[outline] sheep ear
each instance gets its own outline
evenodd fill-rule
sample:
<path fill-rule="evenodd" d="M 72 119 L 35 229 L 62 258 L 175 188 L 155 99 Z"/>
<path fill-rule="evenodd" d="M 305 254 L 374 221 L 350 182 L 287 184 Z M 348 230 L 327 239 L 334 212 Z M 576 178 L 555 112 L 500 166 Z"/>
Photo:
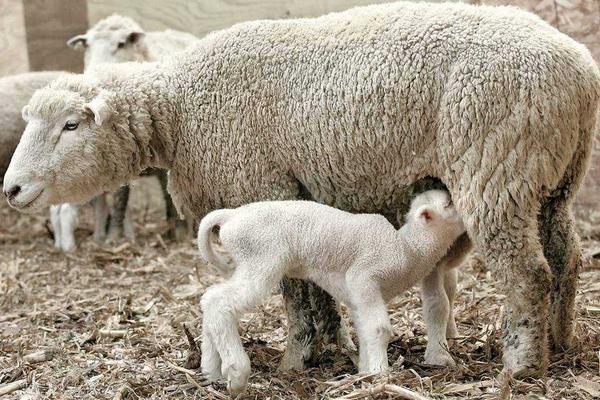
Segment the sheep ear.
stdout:
<path fill-rule="evenodd" d="M 127 38 L 127 42 L 133 44 L 139 42 L 145 35 L 145 33 L 141 31 L 134 31 L 129 34 Z"/>
<path fill-rule="evenodd" d="M 112 110 L 108 102 L 108 96 L 104 93 L 100 93 L 98 96 L 94 97 L 91 101 L 84 105 L 84 109 L 92 114 L 94 118 L 96 125 L 100 126 L 110 118 L 112 114 Z"/>
<path fill-rule="evenodd" d="M 435 214 L 429 207 L 425 206 L 423 206 L 418 210 L 417 214 L 417 218 L 423 222 L 424 224 L 428 224 L 432 222 L 434 220 Z"/>
<path fill-rule="evenodd" d="M 22 108 L 22 118 L 25 122 L 29 122 L 29 107 L 30 106 L 26 105 Z"/>
<path fill-rule="evenodd" d="M 75 50 L 84 50 L 87 46 L 87 36 L 82 34 L 83 35 L 78 35 L 73 37 L 66 42 L 67 46 Z"/>

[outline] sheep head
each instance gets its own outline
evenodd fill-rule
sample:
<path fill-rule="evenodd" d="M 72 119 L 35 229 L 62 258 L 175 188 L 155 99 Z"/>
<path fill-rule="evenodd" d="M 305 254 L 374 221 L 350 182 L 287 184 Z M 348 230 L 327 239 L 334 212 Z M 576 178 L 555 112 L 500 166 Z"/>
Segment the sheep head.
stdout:
<path fill-rule="evenodd" d="M 114 188 L 125 181 L 126 170 L 132 156 L 132 139 L 116 133 L 115 123 L 114 94 L 92 83 L 90 79 L 82 75 L 66 75 L 57 79 L 46 87 L 35 92 L 30 101 L 23 109 L 23 118 L 28 122 L 4 178 L 4 192 L 11 206 L 25 212 L 37 212 L 52 204 L 67 202 L 83 202 L 98 194 Z"/>
<path fill-rule="evenodd" d="M 118 15 L 113 15 L 100 21 L 84 34 L 78 35 L 67 41 L 67 45 L 76 50 L 81 50 L 85 51 L 84 60 L 85 69 L 101 64 L 108 63 L 116 63 L 132 61 L 148 61 L 148 48 L 145 42 L 145 33 L 141 27 L 132 19 Z"/>

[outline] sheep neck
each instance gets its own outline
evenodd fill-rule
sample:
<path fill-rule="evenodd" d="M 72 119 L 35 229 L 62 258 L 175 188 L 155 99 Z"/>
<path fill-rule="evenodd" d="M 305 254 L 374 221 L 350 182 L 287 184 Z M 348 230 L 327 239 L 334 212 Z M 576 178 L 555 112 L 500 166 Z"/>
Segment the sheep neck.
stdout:
<path fill-rule="evenodd" d="M 169 169 L 173 160 L 176 143 L 177 118 L 176 113 L 177 108 L 172 100 L 172 95 L 175 90 L 171 89 L 168 84 L 169 80 L 168 75 L 152 64 L 139 64 L 136 74 L 118 77 L 113 81 L 108 89 L 117 94 L 117 110 L 120 125 L 124 130 L 123 134 L 130 134 L 139 148 L 139 153 L 137 159 L 132 161 L 134 173 L 138 173 L 150 167 Z"/>
<path fill-rule="evenodd" d="M 396 282 L 390 294 L 391 297 L 399 294 L 415 284 L 422 278 L 430 273 L 447 252 L 450 246 L 455 238 L 452 232 L 440 232 L 434 233 L 429 230 L 411 223 L 406 223 L 396 234 L 396 240 L 399 254 L 405 254 L 405 259 L 403 263 L 403 268 L 394 268 L 396 277 L 391 281 Z"/>

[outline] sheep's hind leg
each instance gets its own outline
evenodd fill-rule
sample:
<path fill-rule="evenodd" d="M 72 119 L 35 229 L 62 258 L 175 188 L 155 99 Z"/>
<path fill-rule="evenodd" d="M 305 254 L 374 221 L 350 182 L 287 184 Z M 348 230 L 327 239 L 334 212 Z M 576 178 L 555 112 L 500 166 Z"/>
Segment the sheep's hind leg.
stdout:
<path fill-rule="evenodd" d="M 582 254 L 578 236 L 574 228 L 574 222 L 567 201 L 563 198 L 550 199 L 543 207 L 539 219 L 539 227 L 545 256 L 553 273 L 549 322 L 552 341 L 552 346 L 555 351 L 561 351 L 571 347 L 573 336 L 574 308 L 578 273 L 582 263 Z"/>
<path fill-rule="evenodd" d="M 434 365 L 451 366 L 456 364 L 447 350 L 448 347 L 446 337 L 449 324 L 449 317 L 451 310 L 449 299 L 444 286 L 445 282 L 445 275 L 451 271 L 446 272 L 438 265 L 421 283 L 422 288 L 423 316 L 427 329 L 428 342 L 425 353 L 425 363 Z"/>
<path fill-rule="evenodd" d="M 108 241 L 111 243 L 116 243 L 125 236 L 129 236 L 128 239 L 133 240 L 133 238 L 128 235 L 124 235 L 128 233 L 131 235 L 133 231 L 127 233 L 125 224 L 130 222 L 126 221 L 127 215 L 126 215 L 130 192 L 130 187 L 126 185 L 119 188 L 113 195 L 113 205 L 110 218 L 108 233 Z"/>
<path fill-rule="evenodd" d="M 545 372 L 548 362 L 547 320 L 551 282 L 551 273 L 543 253 L 541 243 L 537 234 L 537 220 L 536 216 L 518 215 L 511 214 L 503 216 L 505 223 L 490 220 L 480 221 L 476 226 L 472 226 L 470 232 L 477 232 L 476 227 L 488 227 L 483 236 L 476 240 L 478 247 L 484 254 L 491 269 L 503 274 L 504 291 L 506 295 L 502 336 L 504 348 L 503 357 L 504 371 L 519 379 L 530 376 L 539 376 Z M 485 213 L 490 218 L 496 218 L 499 213 Z"/>
<path fill-rule="evenodd" d="M 203 313 L 203 336 L 209 338 L 208 344 L 203 344 L 203 348 L 207 349 L 208 353 L 202 355 L 202 361 L 203 373 L 209 376 L 215 377 L 214 369 L 217 365 L 216 352 L 221 359 L 221 373 L 227 380 L 228 389 L 232 396 L 236 396 L 245 390 L 250 373 L 250 361 L 244 350 L 238 331 L 238 324 L 240 316 L 260 303 L 271 294 L 281 279 L 280 268 L 276 263 L 248 264 L 241 262 L 231 279 L 227 282 L 210 287 L 203 296 L 201 302 Z"/>
<path fill-rule="evenodd" d="M 346 282 L 351 295 L 351 314 L 359 337 L 360 353 L 361 360 L 359 360 L 360 372 L 377 373 L 386 372 L 389 368 L 389 364 L 387 354 L 387 348 L 393 331 L 390 322 L 386 304 L 382 297 L 377 284 L 367 278 L 361 279 L 356 279 L 354 277 Z M 364 360 L 365 355 L 367 359 Z"/>

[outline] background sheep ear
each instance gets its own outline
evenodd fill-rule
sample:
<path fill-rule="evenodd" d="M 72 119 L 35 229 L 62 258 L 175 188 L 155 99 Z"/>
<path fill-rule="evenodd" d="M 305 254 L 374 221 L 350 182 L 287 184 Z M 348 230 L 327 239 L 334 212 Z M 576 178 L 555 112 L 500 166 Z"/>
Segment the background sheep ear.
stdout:
<path fill-rule="evenodd" d="M 110 118 L 112 111 L 107 101 L 107 97 L 105 94 L 101 93 L 84 106 L 84 109 L 88 111 L 93 115 L 96 125 L 100 126 Z"/>
<path fill-rule="evenodd" d="M 30 106 L 26 105 L 22 108 L 22 119 L 27 122 L 29 121 L 29 107 Z"/>
<path fill-rule="evenodd" d="M 128 43 L 134 44 L 135 43 L 139 42 L 145 35 L 145 33 L 141 31 L 135 31 L 137 32 L 132 32 L 128 35 L 127 39 Z"/>
<path fill-rule="evenodd" d="M 67 41 L 67 46 L 75 50 L 84 50 L 87 46 L 87 39 L 86 35 L 78 35 L 73 37 Z"/>

